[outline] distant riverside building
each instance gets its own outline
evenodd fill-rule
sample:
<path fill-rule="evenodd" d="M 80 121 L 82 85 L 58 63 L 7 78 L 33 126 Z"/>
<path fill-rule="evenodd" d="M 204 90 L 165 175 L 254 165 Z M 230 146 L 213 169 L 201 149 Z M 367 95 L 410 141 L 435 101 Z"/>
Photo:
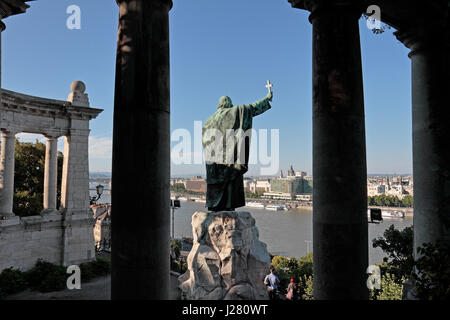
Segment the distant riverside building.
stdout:
<path fill-rule="evenodd" d="M 250 186 L 253 182 L 253 180 L 248 178 L 244 178 L 243 182 L 244 184 L 244 188 L 245 192 L 251 192 L 250 190 Z"/>
<path fill-rule="evenodd" d="M 385 195 L 396 196 L 401 199 L 406 195 L 413 195 L 413 188 L 412 177 L 408 176 L 408 177 L 397 176 L 391 177 L 388 176 L 384 177 L 373 177 L 367 179 L 367 192 L 368 196 Z"/>
<path fill-rule="evenodd" d="M 200 176 L 196 176 L 192 179 L 186 180 L 185 183 L 185 189 L 189 191 L 199 192 L 206 193 L 206 187 L 207 189 L 206 180 L 204 179 Z"/>
<path fill-rule="evenodd" d="M 93 229 L 94 235 L 94 239 L 97 250 L 110 250 L 111 246 L 111 204 L 97 204 L 91 206 L 91 207 L 95 221 L 94 230 Z"/>
<path fill-rule="evenodd" d="M 244 189 L 246 192 L 253 193 L 267 192 L 270 191 L 270 179 L 268 179 L 258 180 L 249 178 L 245 178 L 244 181 Z"/>
<path fill-rule="evenodd" d="M 292 164 L 290 168 L 288 171 L 287 176 L 290 177 L 295 176 L 295 174 Z"/>
<path fill-rule="evenodd" d="M 368 196 L 373 196 L 378 195 L 385 194 L 386 190 L 386 187 L 387 186 L 379 184 L 381 185 L 368 185 Z"/>
<path fill-rule="evenodd" d="M 183 184 L 184 186 L 185 182 L 185 179 L 179 178 L 171 178 L 170 181 L 170 185 L 181 184 Z"/>
<path fill-rule="evenodd" d="M 268 198 L 279 199 L 295 199 L 297 195 L 312 194 L 312 176 L 307 176 L 307 172 L 299 171 L 295 172 L 292 165 L 291 166 L 286 177 L 282 177 L 282 173 L 280 174 L 280 178 L 270 179 L 270 192 L 266 192 L 264 195 Z"/>
<path fill-rule="evenodd" d="M 300 177 L 304 177 L 308 174 L 306 172 L 300 171 L 296 171 L 295 174 L 295 176 Z"/>
<path fill-rule="evenodd" d="M 273 192 L 266 192 L 263 194 L 263 198 L 269 199 L 288 200 L 293 200 L 294 198 L 294 197 L 291 193 Z"/>
<path fill-rule="evenodd" d="M 249 190 L 253 193 L 264 192 L 269 192 L 271 189 L 271 185 L 270 180 L 257 180 L 252 184 L 251 185 L 251 190 Z"/>
<path fill-rule="evenodd" d="M 312 201 L 313 199 L 313 195 L 311 194 L 300 194 L 295 196 L 295 200 L 306 201 Z"/>

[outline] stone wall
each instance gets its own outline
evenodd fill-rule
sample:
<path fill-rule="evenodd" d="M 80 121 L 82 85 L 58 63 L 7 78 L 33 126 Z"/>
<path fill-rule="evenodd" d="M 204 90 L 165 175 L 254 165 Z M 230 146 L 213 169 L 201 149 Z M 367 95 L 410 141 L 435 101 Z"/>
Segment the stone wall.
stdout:
<path fill-rule="evenodd" d="M 95 257 L 95 253 L 93 233 L 93 220 L 86 215 L 73 216 L 69 225 L 63 222 L 63 218 L 61 214 L 52 214 L 50 215 L 23 217 L 24 218 L 15 217 L 14 219 L 0 220 L 0 272 L 4 269 L 10 267 L 18 268 L 22 270 L 27 270 L 31 268 L 39 258 L 57 264 L 64 264 L 66 265 L 77 264 L 91 260 Z M 64 256 L 66 260 L 64 263 Z"/>

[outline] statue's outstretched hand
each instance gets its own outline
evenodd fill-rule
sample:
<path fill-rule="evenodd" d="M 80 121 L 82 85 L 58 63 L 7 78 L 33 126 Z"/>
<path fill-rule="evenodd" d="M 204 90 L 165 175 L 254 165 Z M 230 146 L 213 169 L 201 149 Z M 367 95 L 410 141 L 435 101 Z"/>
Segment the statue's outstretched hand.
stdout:
<path fill-rule="evenodd" d="M 266 98 L 270 100 L 271 102 L 273 98 L 273 92 L 271 91 L 267 94 Z"/>

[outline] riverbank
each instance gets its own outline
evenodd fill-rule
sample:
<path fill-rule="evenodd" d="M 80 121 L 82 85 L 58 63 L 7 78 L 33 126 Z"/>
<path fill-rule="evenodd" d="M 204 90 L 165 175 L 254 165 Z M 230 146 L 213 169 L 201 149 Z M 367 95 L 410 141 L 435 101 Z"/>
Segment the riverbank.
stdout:
<path fill-rule="evenodd" d="M 313 207 L 311 202 L 292 200 L 279 200 L 259 198 L 246 198 L 246 202 L 258 202 L 266 204 L 272 204 L 276 203 L 279 204 L 288 205 L 292 209 L 303 209 L 312 211 Z M 413 217 L 413 207 L 394 207 L 372 206 L 368 206 L 369 209 L 374 208 L 380 209 L 383 211 L 393 212 L 396 211 L 400 211 L 404 212 L 406 217 Z M 188 199 L 187 201 L 194 201 L 198 198 L 199 199 L 203 198 L 207 195 L 197 195 L 176 193 L 176 197 L 184 197 Z M 197 202 L 202 202 L 201 200 Z"/>

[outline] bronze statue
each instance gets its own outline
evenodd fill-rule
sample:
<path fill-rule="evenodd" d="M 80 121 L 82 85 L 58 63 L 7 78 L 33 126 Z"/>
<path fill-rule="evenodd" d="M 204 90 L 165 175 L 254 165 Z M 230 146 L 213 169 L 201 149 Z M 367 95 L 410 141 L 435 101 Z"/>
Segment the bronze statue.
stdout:
<path fill-rule="evenodd" d="M 243 176 L 248 170 L 248 162 L 252 123 L 253 117 L 263 113 L 272 107 L 268 101 L 272 101 L 273 94 L 271 88 L 272 86 L 269 80 L 266 86 L 269 92 L 265 98 L 251 104 L 233 106 L 231 99 L 227 96 L 221 97 L 215 113 L 205 121 L 202 131 L 202 143 L 205 151 L 206 167 L 206 180 L 207 184 L 206 203 L 208 210 L 215 211 L 233 211 L 234 209 L 245 205 L 245 197 L 243 183 Z"/>

